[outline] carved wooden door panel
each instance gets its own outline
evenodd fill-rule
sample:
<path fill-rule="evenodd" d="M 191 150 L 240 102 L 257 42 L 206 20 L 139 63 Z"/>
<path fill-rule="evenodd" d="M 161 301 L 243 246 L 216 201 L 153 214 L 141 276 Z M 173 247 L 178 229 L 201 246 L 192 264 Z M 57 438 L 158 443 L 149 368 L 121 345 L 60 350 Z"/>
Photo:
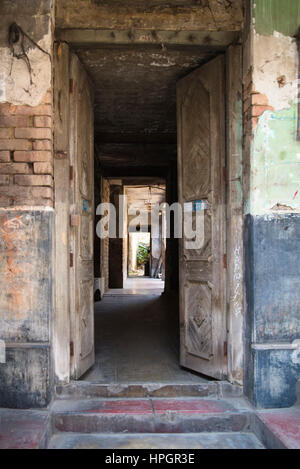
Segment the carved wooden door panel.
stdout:
<path fill-rule="evenodd" d="M 71 126 L 70 133 L 70 155 L 72 168 L 71 175 L 71 248 L 72 252 L 70 273 L 71 277 L 71 332 L 72 376 L 77 379 L 93 365 L 94 361 L 94 300 L 93 296 L 94 286 L 93 256 L 94 234 L 94 155 L 93 96 L 88 77 L 76 55 L 72 53 L 70 68 L 70 121 Z"/>
<path fill-rule="evenodd" d="M 181 365 L 187 368 L 218 379 L 223 379 L 227 372 L 226 343 L 225 248 L 225 183 L 224 178 L 225 156 L 225 117 L 224 94 L 225 86 L 224 57 L 220 56 L 198 69 L 179 81 L 177 87 L 179 200 L 184 208 L 186 221 L 190 215 L 193 221 L 198 212 L 201 222 L 198 228 L 200 243 L 194 247 L 190 245 L 186 231 L 179 243 L 180 287 L 180 305 Z"/>

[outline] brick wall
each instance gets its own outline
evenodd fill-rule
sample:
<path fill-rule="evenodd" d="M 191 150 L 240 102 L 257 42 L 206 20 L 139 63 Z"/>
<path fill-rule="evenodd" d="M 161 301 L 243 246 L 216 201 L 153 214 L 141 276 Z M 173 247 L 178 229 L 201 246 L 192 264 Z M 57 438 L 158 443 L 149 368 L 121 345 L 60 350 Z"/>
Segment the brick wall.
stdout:
<path fill-rule="evenodd" d="M 23 105 L 13 105 L 6 103 L 0 103 L 0 207 L 25 206 L 53 206 L 53 174 L 52 151 L 52 94 L 48 90 L 41 104 L 35 107 Z"/>

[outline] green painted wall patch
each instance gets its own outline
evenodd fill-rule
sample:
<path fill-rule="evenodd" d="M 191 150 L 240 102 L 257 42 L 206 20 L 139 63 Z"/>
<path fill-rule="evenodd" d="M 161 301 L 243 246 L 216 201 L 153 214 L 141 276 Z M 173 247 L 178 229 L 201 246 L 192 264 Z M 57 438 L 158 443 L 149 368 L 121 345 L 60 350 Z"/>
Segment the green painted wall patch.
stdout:
<path fill-rule="evenodd" d="M 256 32 L 262 35 L 272 35 L 276 31 L 288 36 L 295 36 L 300 26 L 300 0 L 257 0 L 253 2 L 253 13 L 255 20 L 255 26 Z"/>

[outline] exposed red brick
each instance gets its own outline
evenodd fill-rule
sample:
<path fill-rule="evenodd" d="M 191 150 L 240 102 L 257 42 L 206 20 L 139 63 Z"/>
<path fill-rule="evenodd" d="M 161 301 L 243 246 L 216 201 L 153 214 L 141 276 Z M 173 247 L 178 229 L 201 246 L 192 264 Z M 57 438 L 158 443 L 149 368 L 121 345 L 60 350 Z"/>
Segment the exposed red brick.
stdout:
<path fill-rule="evenodd" d="M 0 127 L 25 127 L 29 126 L 29 117 L 23 116 L 16 116 L 7 114 L 7 115 L 0 114 Z"/>
<path fill-rule="evenodd" d="M 0 199 L 3 197 L 13 199 L 10 203 L 14 203 L 18 205 L 27 205 L 26 200 L 33 201 L 28 205 L 36 205 L 36 204 L 40 205 L 41 199 L 44 199 L 48 201 L 53 199 L 53 193 L 52 188 L 48 187 L 36 187 L 26 186 L 11 185 L 7 186 L 0 186 Z"/>
<path fill-rule="evenodd" d="M 32 195 L 35 199 L 36 198 L 53 199 L 53 191 L 51 187 L 32 187 L 31 190 Z"/>
<path fill-rule="evenodd" d="M 0 151 L 0 162 L 9 162 L 10 160 L 10 152 L 8 151 Z"/>
<path fill-rule="evenodd" d="M 7 207 L 12 206 L 12 199 L 10 197 L 4 196 L 0 196 L 0 207 L 4 208 Z"/>
<path fill-rule="evenodd" d="M 40 105 L 34 107 L 25 105 L 14 105 L 7 103 L 0 103 L 0 206 L 4 207 L 9 206 L 23 205 L 34 206 L 38 205 L 45 206 L 53 206 L 53 200 L 52 133 L 52 93 L 49 89 L 45 94 Z"/>
<path fill-rule="evenodd" d="M 257 93 L 253 94 L 252 95 L 252 105 L 263 106 L 268 106 L 269 104 L 267 96 L 263 94 Z"/>
<path fill-rule="evenodd" d="M 51 186 L 53 185 L 53 181 L 52 176 L 48 175 L 16 175 L 14 178 L 14 183 L 18 185 L 25 186 Z"/>
<path fill-rule="evenodd" d="M 28 187 L 23 187 L 14 185 L 11 185 L 7 186 L 0 186 L 0 197 L 4 197 L 3 196 L 12 198 L 17 197 L 23 198 L 23 199 L 27 197 L 30 198 L 31 196 L 32 188 Z"/>
<path fill-rule="evenodd" d="M 34 126 L 37 128 L 51 128 L 52 122 L 52 121 L 51 117 L 47 116 L 35 116 L 34 119 Z"/>
<path fill-rule="evenodd" d="M 40 139 L 50 139 L 52 138 L 52 134 L 51 129 L 47 128 L 16 128 L 15 131 L 15 137 L 18 138 Z"/>
<path fill-rule="evenodd" d="M 47 91 L 42 100 L 42 103 L 40 104 L 52 104 L 52 94 L 50 89 L 49 91 Z"/>
<path fill-rule="evenodd" d="M 44 198 L 32 198 L 34 197 L 24 199 L 24 197 L 14 197 L 13 200 L 13 205 L 16 206 L 22 205 L 23 206 L 49 206 L 53 206 L 53 203 L 52 199 Z"/>
<path fill-rule="evenodd" d="M 34 173 L 37 174 L 52 174 L 53 172 L 52 164 L 51 163 L 43 162 L 41 163 L 34 163 Z"/>
<path fill-rule="evenodd" d="M 259 117 L 265 112 L 269 110 L 271 111 L 275 110 L 270 106 L 253 106 L 252 109 L 252 116 L 255 117 Z"/>
<path fill-rule="evenodd" d="M 0 128 L 0 138 L 3 139 L 11 138 L 12 136 L 12 132 L 10 128 Z"/>
<path fill-rule="evenodd" d="M 33 141 L 32 146 L 33 144 L 33 150 L 51 150 L 52 148 L 52 142 L 48 140 L 35 140 L 37 141 Z"/>
<path fill-rule="evenodd" d="M 17 150 L 31 150 L 32 146 L 30 141 L 29 140 L 21 139 L 0 139 L 0 150 L 12 150 L 10 151 Z"/>
<path fill-rule="evenodd" d="M 9 185 L 9 176 L 7 175 L 0 175 L 0 186 Z"/>
<path fill-rule="evenodd" d="M 51 162 L 52 158 L 52 153 L 49 151 L 15 151 L 14 154 L 14 160 L 18 162 Z"/>
<path fill-rule="evenodd" d="M 0 174 L 30 174 L 30 166 L 25 163 L 0 163 Z"/>
<path fill-rule="evenodd" d="M 12 105 L 7 103 L 4 103 L 0 104 L 0 115 L 10 115 L 25 116 L 46 115 L 51 116 L 52 114 L 52 108 L 51 104 L 42 104 L 38 106 L 33 107 L 25 105 Z"/>

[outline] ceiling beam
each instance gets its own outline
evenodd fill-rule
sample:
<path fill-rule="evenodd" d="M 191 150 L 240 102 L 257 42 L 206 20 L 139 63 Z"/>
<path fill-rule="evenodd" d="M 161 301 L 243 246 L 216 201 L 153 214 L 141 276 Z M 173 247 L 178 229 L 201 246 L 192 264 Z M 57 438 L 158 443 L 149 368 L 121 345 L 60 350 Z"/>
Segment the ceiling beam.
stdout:
<path fill-rule="evenodd" d="M 230 31 L 215 31 L 211 32 L 201 31 L 181 31 L 132 29 L 128 30 L 96 29 L 56 29 L 56 38 L 57 40 L 66 42 L 76 47 L 98 47 L 102 45 L 160 45 L 161 47 L 172 46 L 180 46 L 182 45 L 211 47 L 223 49 L 235 42 L 239 37 L 239 33 Z"/>

